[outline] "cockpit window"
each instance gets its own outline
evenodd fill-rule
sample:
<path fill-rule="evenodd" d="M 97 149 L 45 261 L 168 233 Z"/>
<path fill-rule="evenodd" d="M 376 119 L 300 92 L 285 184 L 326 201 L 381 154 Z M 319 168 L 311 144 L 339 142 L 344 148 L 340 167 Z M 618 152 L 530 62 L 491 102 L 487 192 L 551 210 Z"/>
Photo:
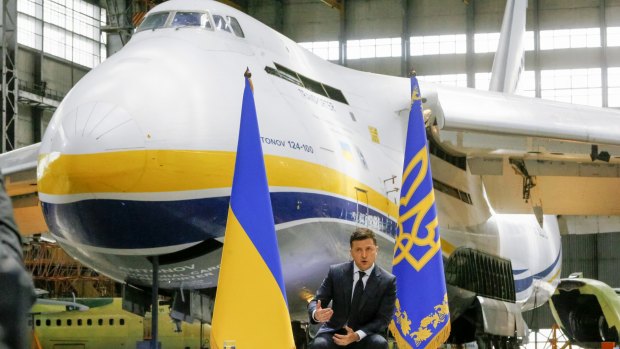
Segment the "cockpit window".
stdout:
<path fill-rule="evenodd" d="M 136 32 L 147 30 L 152 30 L 163 27 L 165 24 L 169 15 L 169 12 L 156 12 L 158 13 L 153 13 L 147 16 L 144 20 L 136 30 Z"/>
<path fill-rule="evenodd" d="M 172 21 L 171 27 L 187 27 L 185 26 L 194 27 L 204 27 L 212 30 L 212 26 L 206 13 L 194 12 L 176 12 Z"/>
<path fill-rule="evenodd" d="M 228 32 L 244 39 L 244 34 L 242 29 L 239 23 L 236 18 L 229 16 L 213 15 L 214 25 L 217 30 L 224 31 Z"/>
<path fill-rule="evenodd" d="M 227 17 L 229 20 L 230 25 L 232 28 L 236 36 L 243 38 L 244 36 L 243 30 L 242 29 L 239 23 L 236 18 L 232 17 L 228 16 L 230 17 Z"/>
<path fill-rule="evenodd" d="M 160 12 L 149 14 L 135 31 L 138 32 L 148 30 L 153 30 L 166 27 L 170 28 L 193 27 L 199 27 L 213 30 L 213 25 L 209 15 L 207 12 L 179 11 L 174 11 L 170 12 Z"/>
<path fill-rule="evenodd" d="M 228 22 L 223 16 L 219 15 L 213 15 L 216 30 L 225 31 L 232 33 L 232 29 Z"/>

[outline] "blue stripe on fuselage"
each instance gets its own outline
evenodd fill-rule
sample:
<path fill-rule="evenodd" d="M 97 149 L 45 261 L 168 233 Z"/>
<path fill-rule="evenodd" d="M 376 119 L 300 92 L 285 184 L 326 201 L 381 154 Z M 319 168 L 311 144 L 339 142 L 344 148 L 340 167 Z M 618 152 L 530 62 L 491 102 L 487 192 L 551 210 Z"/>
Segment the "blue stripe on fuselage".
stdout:
<path fill-rule="evenodd" d="M 104 248 L 137 249 L 179 245 L 224 236 L 229 201 L 229 197 L 215 197 L 211 198 L 175 201 L 139 201 L 103 199 L 87 200 L 64 204 L 42 203 L 44 214 L 49 227 L 54 234 L 73 242 Z M 367 221 L 369 226 L 395 236 L 397 229 L 396 221 L 374 210 L 353 201 L 322 194 L 293 192 L 270 193 L 273 209 L 275 223 L 278 224 L 313 218 L 329 218 L 361 223 L 364 226 Z M 358 210 L 364 213 L 358 215 Z"/>
<path fill-rule="evenodd" d="M 538 279 L 542 279 L 549 276 L 549 275 L 553 270 L 556 266 L 560 260 L 561 256 L 561 250 L 560 250 L 553 263 L 548 267 L 542 271 L 534 275 L 533 277 Z"/>
<path fill-rule="evenodd" d="M 560 260 L 561 256 L 561 251 L 559 251 L 558 254 L 552 264 L 546 268 L 542 271 L 532 276 L 527 276 L 526 278 L 515 280 L 515 291 L 518 293 L 527 290 L 532 284 L 534 280 L 543 279 L 550 276 L 550 274 L 554 269 Z M 526 270 L 522 270 L 517 273 L 517 271 L 513 271 L 513 275 L 516 275 Z"/>
<path fill-rule="evenodd" d="M 526 290 L 532 285 L 533 279 L 531 276 L 529 276 L 523 279 L 515 280 L 515 292 L 518 293 Z"/>

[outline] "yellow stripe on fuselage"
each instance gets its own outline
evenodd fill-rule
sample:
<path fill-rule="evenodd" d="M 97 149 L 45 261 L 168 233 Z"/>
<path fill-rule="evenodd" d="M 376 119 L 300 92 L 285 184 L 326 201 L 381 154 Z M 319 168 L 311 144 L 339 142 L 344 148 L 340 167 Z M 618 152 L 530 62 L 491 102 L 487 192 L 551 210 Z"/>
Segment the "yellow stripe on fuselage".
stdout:
<path fill-rule="evenodd" d="M 39 158 L 39 168 L 38 189 L 40 193 L 51 195 L 70 195 L 90 193 L 145 193 L 190 191 L 231 187 L 236 153 L 224 151 L 170 150 L 138 150 L 105 153 L 85 154 L 42 154 Z M 398 213 L 396 205 L 385 196 L 359 181 L 336 170 L 306 161 L 266 154 L 265 160 L 269 186 L 300 188 L 325 192 L 357 200 L 357 188 L 367 192 L 368 204 L 392 217 L 396 217 Z"/>
<path fill-rule="evenodd" d="M 547 282 L 551 283 L 552 282 L 557 278 L 559 277 L 561 270 L 561 268 L 558 268 L 558 269 L 554 275 L 547 280 Z"/>
<path fill-rule="evenodd" d="M 456 247 L 452 244 L 450 243 L 446 240 L 442 238 L 440 238 L 441 244 L 441 249 L 444 255 L 449 256 L 456 250 Z"/>

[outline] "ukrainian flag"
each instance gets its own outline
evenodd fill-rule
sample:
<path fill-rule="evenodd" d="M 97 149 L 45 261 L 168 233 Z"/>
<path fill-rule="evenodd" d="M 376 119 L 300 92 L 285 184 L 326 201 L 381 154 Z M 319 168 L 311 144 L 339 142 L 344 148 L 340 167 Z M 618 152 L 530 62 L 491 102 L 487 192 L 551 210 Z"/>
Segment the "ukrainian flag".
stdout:
<path fill-rule="evenodd" d="M 389 327 L 397 342 L 400 349 L 411 348 L 420 349 L 424 348 L 435 349 L 448 339 L 450 331 L 450 321 L 446 288 L 431 171 L 418 81 L 414 75 L 411 79 L 412 103 L 408 125 L 398 222 L 399 232 L 394 249 L 393 272 L 397 280 L 397 295 L 395 311 Z"/>
<path fill-rule="evenodd" d="M 211 348 L 222 349 L 225 341 L 235 341 L 236 348 L 261 348 L 290 349 L 295 348 L 282 273 L 269 192 L 259 134 L 256 112 L 250 81 L 246 76 L 238 145 L 228 217 L 218 283 L 211 333 Z"/>

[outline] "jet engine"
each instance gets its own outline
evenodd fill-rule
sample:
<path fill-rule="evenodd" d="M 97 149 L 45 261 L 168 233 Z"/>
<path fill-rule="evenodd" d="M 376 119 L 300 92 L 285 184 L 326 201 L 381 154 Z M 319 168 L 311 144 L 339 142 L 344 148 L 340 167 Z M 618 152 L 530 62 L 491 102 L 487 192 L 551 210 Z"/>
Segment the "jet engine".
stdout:
<path fill-rule="evenodd" d="M 559 325 L 564 334 L 573 342 L 585 345 L 603 342 L 618 342 L 620 325 L 620 299 L 616 291 L 601 281 L 583 278 L 562 279 L 554 294 L 551 298 L 551 309 L 555 320 Z M 595 346 L 600 347 L 600 343 Z"/>

